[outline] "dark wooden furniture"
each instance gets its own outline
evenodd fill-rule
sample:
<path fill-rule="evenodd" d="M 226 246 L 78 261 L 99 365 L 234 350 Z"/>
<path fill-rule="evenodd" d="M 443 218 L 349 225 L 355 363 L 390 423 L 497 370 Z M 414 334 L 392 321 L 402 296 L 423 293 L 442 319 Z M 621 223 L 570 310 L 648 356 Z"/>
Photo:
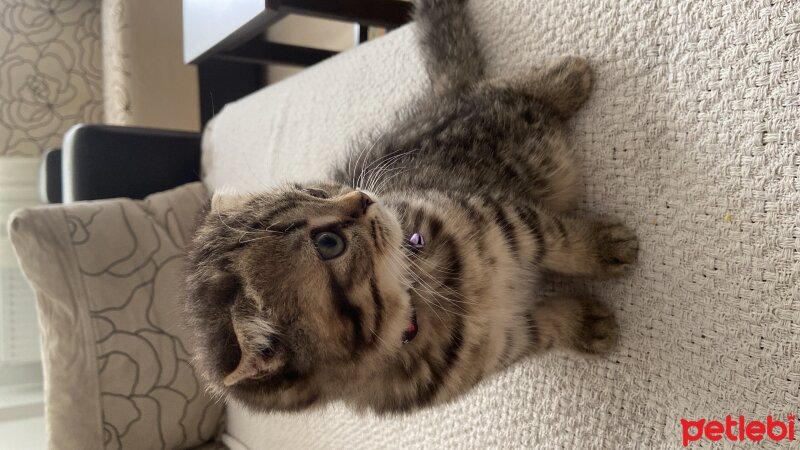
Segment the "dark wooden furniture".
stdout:
<path fill-rule="evenodd" d="M 199 74 L 201 121 L 204 126 L 221 107 L 262 87 L 264 83 L 264 64 L 276 63 L 307 67 L 334 55 L 332 51 L 265 41 L 263 37 L 267 28 L 290 14 L 297 14 L 355 23 L 354 39 L 358 42 L 366 41 L 369 26 L 394 29 L 411 19 L 411 3 L 399 0 L 240 0 L 230 1 L 208 0 L 183 0 L 184 62 L 197 65 Z"/>

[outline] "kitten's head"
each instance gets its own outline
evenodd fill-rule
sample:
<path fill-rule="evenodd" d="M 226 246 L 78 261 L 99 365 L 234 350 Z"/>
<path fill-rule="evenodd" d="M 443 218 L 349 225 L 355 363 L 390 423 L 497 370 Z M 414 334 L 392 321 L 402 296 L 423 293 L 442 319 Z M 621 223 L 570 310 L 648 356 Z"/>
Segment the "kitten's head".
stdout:
<path fill-rule="evenodd" d="M 400 350 L 402 334 L 412 313 L 399 266 L 402 256 L 402 231 L 396 216 L 373 195 L 330 182 L 301 186 L 295 185 L 259 195 L 216 195 L 198 229 L 190 251 L 185 306 L 188 323 L 196 339 L 195 363 L 213 392 L 232 398 L 254 409 L 297 409 L 323 399 L 336 398 L 335 390 L 384 358 L 388 353 Z"/>

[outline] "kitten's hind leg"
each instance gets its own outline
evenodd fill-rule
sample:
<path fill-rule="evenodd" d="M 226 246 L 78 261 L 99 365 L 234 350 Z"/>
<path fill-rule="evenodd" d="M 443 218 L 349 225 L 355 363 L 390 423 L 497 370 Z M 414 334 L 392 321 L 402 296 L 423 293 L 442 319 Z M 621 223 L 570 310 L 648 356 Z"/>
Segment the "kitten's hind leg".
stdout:
<path fill-rule="evenodd" d="M 596 300 L 576 298 L 551 298 L 542 301 L 533 306 L 528 325 L 531 338 L 531 350 L 535 352 L 545 350 L 555 346 L 577 350 L 581 352 L 593 354 L 600 354 L 608 352 L 614 345 L 618 338 L 618 327 L 615 317 L 608 307 Z"/>
<path fill-rule="evenodd" d="M 517 207 L 519 216 L 537 236 L 540 247 L 540 267 L 546 270 L 567 275 L 597 278 L 609 278 L 623 275 L 637 259 L 639 244 L 636 235 L 632 229 L 616 221 L 595 221 L 554 214 L 541 208 Z"/>
<path fill-rule="evenodd" d="M 556 233 L 545 233 L 545 238 L 550 240 L 546 245 L 546 253 L 542 262 L 543 267 L 551 271 L 568 275 L 585 276 L 595 278 L 609 278 L 623 275 L 636 260 L 638 255 L 638 240 L 633 230 L 618 222 L 592 221 L 564 217 L 551 219 L 562 223 Z"/>

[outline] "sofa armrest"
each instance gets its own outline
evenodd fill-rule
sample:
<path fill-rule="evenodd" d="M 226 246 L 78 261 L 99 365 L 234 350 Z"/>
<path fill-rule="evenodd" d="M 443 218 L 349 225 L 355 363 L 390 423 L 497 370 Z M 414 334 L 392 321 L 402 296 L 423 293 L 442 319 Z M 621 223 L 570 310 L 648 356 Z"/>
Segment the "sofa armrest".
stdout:
<path fill-rule="evenodd" d="M 200 133 L 101 125 L 81 125 L 72 127 L 65 136 L 61 159 L 63 203 L 86 200 L 121 197 L 141 199 L 152 193 L 162 191 L 200 179 Z"/>
<path fill-rule="evenodd" d="M 43 155 L 40 167 L 39 182 L 39 196 L 41 201 L 47 203 L 62 203 L 62 172 L 61 168 L 62 162 L 62 150 L 59 148 L 53 148 L 45 151 Z"/>

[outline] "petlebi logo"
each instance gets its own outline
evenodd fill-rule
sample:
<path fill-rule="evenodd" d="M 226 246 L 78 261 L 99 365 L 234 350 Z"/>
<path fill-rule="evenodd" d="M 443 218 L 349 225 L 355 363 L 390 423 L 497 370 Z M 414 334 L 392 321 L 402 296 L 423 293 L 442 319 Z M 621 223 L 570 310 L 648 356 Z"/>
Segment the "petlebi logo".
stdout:
<path fill-rule="evenodd" d="M 703 440 L 714 442 L 725 440 L 732 442 L 741 442 L 745 441 L 758 442 L 765 440 L 770 440 L 776 442 L 789 442 L 795 440 L 795 426 L 796 418 L 795 414 L 789 414 L 785 421 L 770 415 L 764 420 L 755 419 L 751 420 L 743 416 L 734 417 L 729 415 L 723 420 L 703 419 L 692 420 L 684 419 L 680 420 L 682 428 L 682 445 L 687 448 L 691 443 Z"/>

